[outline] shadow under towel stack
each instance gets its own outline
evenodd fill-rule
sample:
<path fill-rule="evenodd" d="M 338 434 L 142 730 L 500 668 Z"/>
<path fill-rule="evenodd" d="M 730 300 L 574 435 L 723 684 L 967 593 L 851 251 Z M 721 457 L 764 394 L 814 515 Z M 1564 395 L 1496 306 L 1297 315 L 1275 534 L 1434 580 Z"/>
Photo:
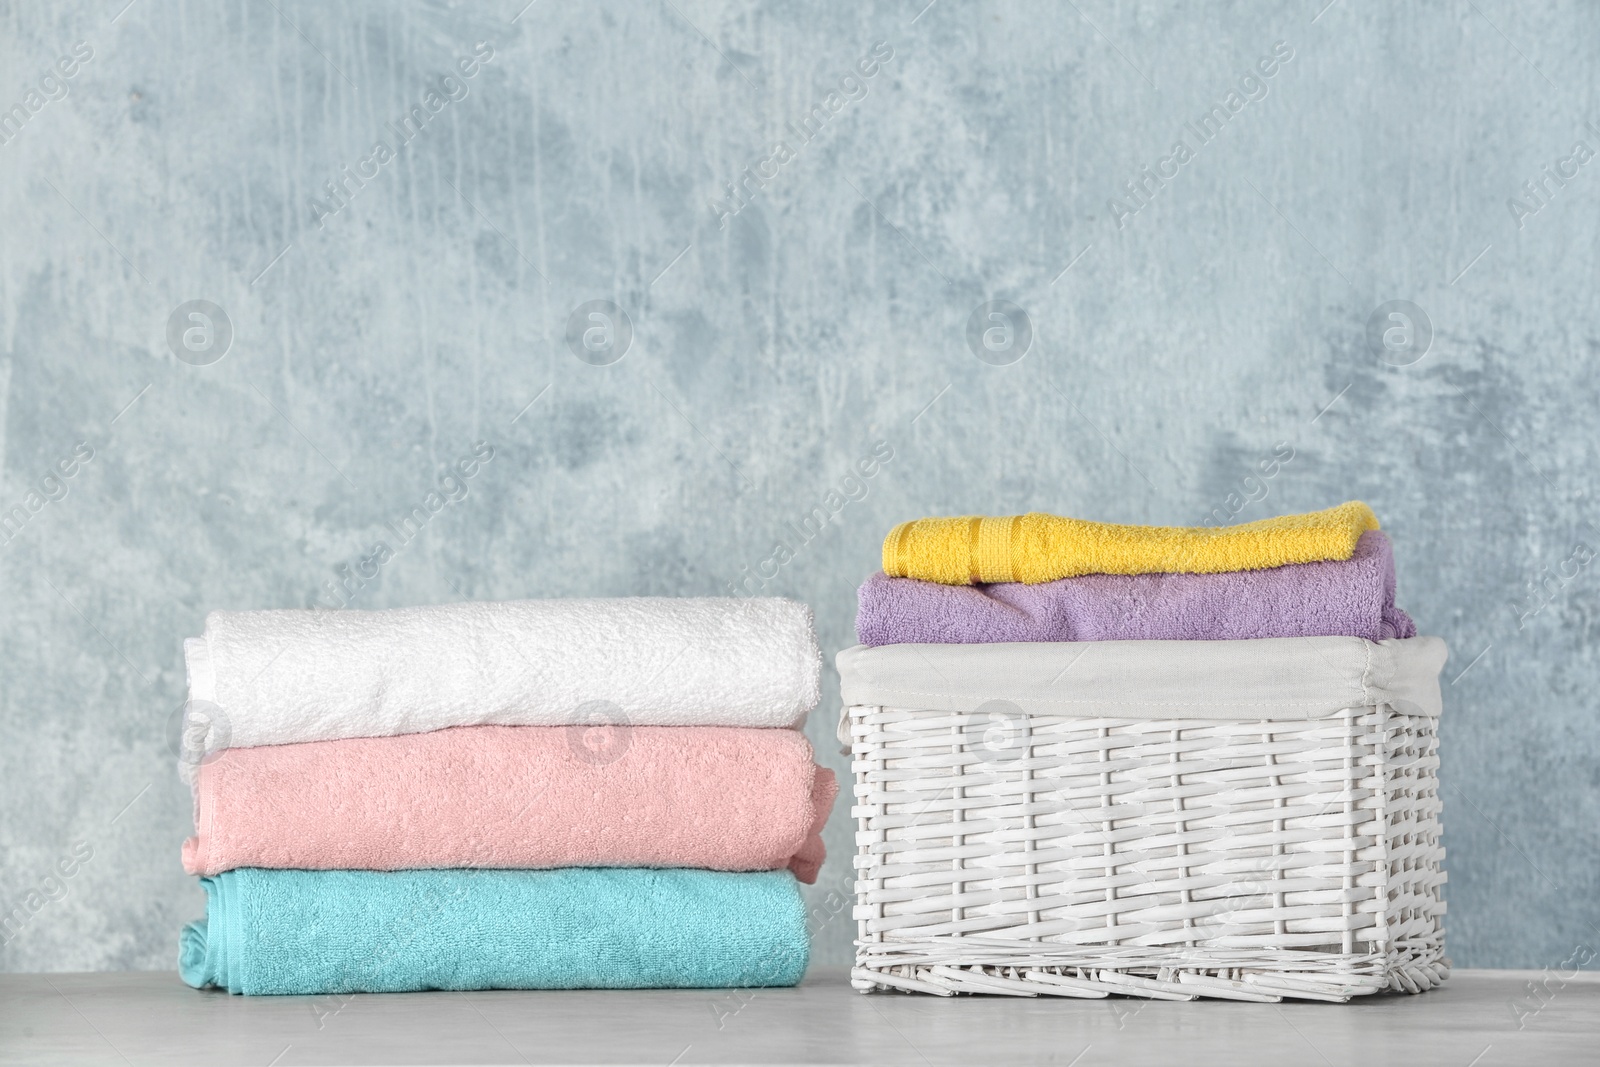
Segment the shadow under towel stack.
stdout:
<path fill-rule="evenodd" d="M 813 882 L 824 857 L 820 833 L 838 789 L 799 729 L 818 698 L 820 659 L 807 607 L 784 599 L 628 599 L 476 603 L 377 611 L 213 612 L 202 636 L 184 643 L 190 691 L 187 730 L 205 733 L 205 756 L 179 763 L 195 794 L 195 835 L 183 844 L 183 863 L 207 890 L 207 915 L 182 931 L 179 969 L 187 984 L 249 994 L 318 994 L 436 989 L 742 987 L 798 983 L 810 957 L 805 915 L 796 881 Z"/>
<path fill-rule="evenodd" d="M 1395 602 L 1394 550 L 1369 507 L 1356 503 L 1225 528 L 1127 527 L 1041 514 L 925 519 L 899 524 L 883 542 L 883 570 L 859 587 L 858 645 L 837 656 L 844 702 L 839 737 L 851 750 L 858 822 L 856 987 L 935 993 L 1339 1001 L 1383 990 L 1421 992 L 1444 980 L 1437 738 L 1444 642 L 1423 636 Z"/>

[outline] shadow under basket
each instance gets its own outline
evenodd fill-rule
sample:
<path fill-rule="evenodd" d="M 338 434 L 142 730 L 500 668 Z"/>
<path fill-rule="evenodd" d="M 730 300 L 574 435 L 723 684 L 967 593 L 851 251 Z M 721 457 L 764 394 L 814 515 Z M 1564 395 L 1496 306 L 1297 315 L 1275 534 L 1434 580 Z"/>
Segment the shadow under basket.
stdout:
<path fill-rule="evenodd" d="M 847 649 L 838 656 L 845 701 L 840 727 L 855 775 L 857 951 L 851 980 L 857 990 L 1105 997 L 1345 1000 L 1382 991 L 1423 993 L 1448 977 L 1444 945 L 1437 745 L 1443 641 L 1427 637 L 1374 643 L 1348 638 L 1028 645 L 903 645 Z"/>

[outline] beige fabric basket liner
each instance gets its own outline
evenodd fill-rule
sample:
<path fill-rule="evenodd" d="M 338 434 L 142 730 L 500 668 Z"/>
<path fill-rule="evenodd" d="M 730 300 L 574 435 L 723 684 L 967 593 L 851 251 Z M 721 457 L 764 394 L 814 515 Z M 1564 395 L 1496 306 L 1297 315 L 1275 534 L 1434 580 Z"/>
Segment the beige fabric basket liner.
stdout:
<path fill-rule="evenodd" d="M 1434 636 L 1374 643 L 1350 636 L 1226 641 L 1134 641 L 977 644 L 910 644 L 848 647 L 837 655 L 844 707 L 862 705 L 968 713 L 999 699 L 1032 714 L 1096 717 L 1265 720 L 1326 718 L 1352 707 L 1394 706 L 1409 713 L 1438 717 L 1442 706 L 1438 677 L 1448 654 L 1444 641 Z M 845 714 L 841 715 L 839 737 L 848 744 Z"/>

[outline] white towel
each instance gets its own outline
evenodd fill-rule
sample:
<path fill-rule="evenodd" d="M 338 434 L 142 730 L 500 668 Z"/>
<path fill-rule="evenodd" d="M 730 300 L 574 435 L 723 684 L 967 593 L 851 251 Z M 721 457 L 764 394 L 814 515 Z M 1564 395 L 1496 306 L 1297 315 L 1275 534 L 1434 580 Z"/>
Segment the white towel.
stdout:
<path fill-rule="evenodd" d="M 971 644 L 904 644 L 843 649 L 836 658 L 844 697 L 838 736 L 848 744 L 848 707 L 858 705 L 971 713 L 992 700 L 1007 700 L 1025 713 L 1064 716 L 1246 720 L 1313 719 L 1335 715 L 1344 709 L 1388 704 L 1412 714 L 1441 715 L 1439 675 L 1448 654 L 1442 638 L 1425 636 L 1376 642 L 1338 636 L 1209 641 L 1125 641 Z"/>
<path fill-rule="evenodd" d="M 807 605 L 777 598 L 622 598 L 468 603 L 377 611 L 216 611 L 207 615 L 204 636 L 184 642 L 192 714 L 207 720 L 208 748 L 243 747 L 353 737 L 390 736 L 472 724 L 563 725 L 614 721 L 637 725 L 797 726 L 819 698 L 820 657 Z"/>

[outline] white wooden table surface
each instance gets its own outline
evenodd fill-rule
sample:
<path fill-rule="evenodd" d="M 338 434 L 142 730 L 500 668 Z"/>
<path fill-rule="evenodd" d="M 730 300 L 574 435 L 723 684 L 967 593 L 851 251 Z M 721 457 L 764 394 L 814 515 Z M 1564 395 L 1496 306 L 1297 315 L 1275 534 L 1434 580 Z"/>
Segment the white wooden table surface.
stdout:
<path fill-rule="evenodd" d="M 1517 1064 L 1600 1064 L 1600 980 L 1581 975 L 1567 982 L 1530 972 L 1458 971 L 1442 989 L 1417 997 L 1373 996 L 1343 1005 L 1156 1002 L 1119 998 L 1094 1001 L 973 997 L 949 999 L 893 994 L 859 995 L 850 989 L 843 972 L 817 969 L 798 989 L 748 991 L 498 992 L 247 998 L 188 989 L 171 972 L 0 975 L 0 1063 L 221 1065 L 625 1063 L 653 1065 L 715 1063 L 899 1064 L 1050 1063 L 1088 1067 L 1113 1064 L 1250 1065 L 1390 1064 L 1471 1067 Z M 1535 996 L 1529 982 L 1548 982 Z"/>

